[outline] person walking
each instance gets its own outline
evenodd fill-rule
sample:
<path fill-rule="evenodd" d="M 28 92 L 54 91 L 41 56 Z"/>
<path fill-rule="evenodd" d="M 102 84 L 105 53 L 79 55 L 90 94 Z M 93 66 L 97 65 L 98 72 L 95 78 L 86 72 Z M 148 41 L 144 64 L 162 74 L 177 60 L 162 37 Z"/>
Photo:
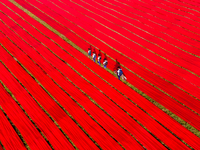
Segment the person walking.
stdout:
<path fill-rule="evenodd" d="M 113 72 L 117 75 L 118 68 L 120 68 L 120 64 L 116 58 L 116 63 L 113 69 Z"/>
<path fill-rule="evenodd" d="M 98 61 L 99 65 L 101 65 L 101 61 L 100 63 L 101 59 L 101 55 L 99 53 L 98 56 Z"/>
<path fill-rule="evenodd" d="M 105 57 L 103 63 L 104 68 L 106 68 L 108 63 L 107 59 Z"/>
<path fill-rule="evenodd" d="M 96 52 L 94 48 L 92 59 L 93 57 L 93 61 L 96 62 Z"/>
<path fill-rule="evenodd" d="M 104 58 L 103 63 L 104 68 L 107 68 L 108 62 L 106 54 L 105 54 Z"/>
<path fill-rule="evenodd" d="M 117 74 L 119 81 L 120 79 L 120 78 L 123 74 L 123 72 L 121 68 L 122 67 L 118 67 Z"/>
<path fill-rule="evenodd" d="M 88 56 L 90 59 L 92 52 L 91 48 L 88 48 Z"/>
<path fill-rule="evenodd" d="M 101 65 L 101 53 L 99 49 L 98 58 L 97 57 L 98 61 L 96 61 L 100 64 L 98 65 Z"/>

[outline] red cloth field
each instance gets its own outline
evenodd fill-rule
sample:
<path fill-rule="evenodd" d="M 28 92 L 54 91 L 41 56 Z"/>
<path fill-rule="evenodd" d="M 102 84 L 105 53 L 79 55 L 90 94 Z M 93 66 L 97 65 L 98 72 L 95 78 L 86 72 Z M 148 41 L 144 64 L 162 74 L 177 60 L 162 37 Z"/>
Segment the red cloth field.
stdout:
<path fill-rule="evenodd" d="M 146 0 L 142 1 L 132 1 L 112 0 L 108 1 L 96 0 L 91 1 L 77 0 L 54 0 L 39 0 L 35 1 L 25 0 L 15 0 L 18 4 L 25 8 L 87 52 L 87 48 L 91 45 L 96 48 L 97 55 L 99 50 L 108 56 L 108 68 L 112 70 L 117 59 L 120 63 L 125 74 L 128 78 L 128 82 L 166 108 L 161 109 L 126 85 L 104 69 L 92 61 L 88 57 L 71 46 L 64 40 L 8 1 L 3 0 L 0 6 L 1 31 L 0 36 L 1 44 L 0 67 L 3 74 L 0 74 L 0 79 L 17 99 L 17 103 L 6 92 L 2 84 L 0 88 L 3 93 L 0 100 L 9 96 L 11 100 L 1 106 L 11 120 L 21 133 L 23 138 L 31 148 L 46 149 L 52 147 L 56 149 L 96 149 L 100 148 L 105 149 L 145 149 L 187 149 L 191 148 L 199 149 L 199 138 L 163 111 L 167 109 L 200 131 L 200 111 L 199 48 L 198 42 L 200 34 L 198 34 L 200 23 L 199 18 L 200 14 L 197 10 L 198 3 L 190 0 L 184 2 L 175 0 L 155 1 Z M 10 129 L 9 134 L 15 135 L 10 141 L 6 136 L 2 141 L 2 145 L 7 148 L 7 142 L 12 144 L 15 137 L 22 148 L 24 146 L 16 132 Z M 14 115 L 15 111 L 25 119 L 30 129 L 23 128 L 24 124 L 20 124 L 19 117 Z M 9 122 L 4 119 L 5 124 L 12 128 Z M 9 111 L 8 106 L 14 109 Z M 39 136 L 37 141 L 35 133 Z M 4 128 L 4 135 L 7 130 Z M 33 134 L 29 137 L 32 130 Z"/>
<path fill-rule="evenodd" d="M 3 113 L 1 109 L 0 114 L 0 125 L 1 131 L 0 138 L 1 142 L 6 149 L 15 149 L 17 147 L 20 149 L 25 149 L 25 147 L 22 142 L 21 140 L 9 122 L 6 117 Z M 4 90 L 2 86 L 0 87 L 1 89 L 1 96 L 3 96 L 4 92 L 6 95 L 5 88 Z M 3 99 L 1 99 L 2 102 L 4 98 L 4 102 L 5 101 L 5 97 L 3 97 Z M 0 147 L 1 150 L 4 150 L 2 149 L 4 148 Z"/>

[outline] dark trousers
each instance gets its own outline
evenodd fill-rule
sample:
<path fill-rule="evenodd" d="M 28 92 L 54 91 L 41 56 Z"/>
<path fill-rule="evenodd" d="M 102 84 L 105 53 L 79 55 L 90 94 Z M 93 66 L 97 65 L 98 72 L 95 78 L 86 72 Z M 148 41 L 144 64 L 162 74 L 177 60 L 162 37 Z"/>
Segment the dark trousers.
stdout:
<path fill-rule="evenodd" d="M 118 74 L 118 79 L 120 80 L 121 75 L 120 77 Z"/>

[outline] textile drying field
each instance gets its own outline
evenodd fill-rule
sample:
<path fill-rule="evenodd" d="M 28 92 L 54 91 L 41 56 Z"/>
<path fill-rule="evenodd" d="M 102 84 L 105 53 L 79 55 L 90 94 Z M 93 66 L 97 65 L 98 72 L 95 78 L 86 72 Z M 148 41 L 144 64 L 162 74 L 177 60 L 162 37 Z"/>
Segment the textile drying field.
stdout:
<path fill-rule="evenodd" d="M 0 7 L 0 141 L 0 149 L 88 149 L 168 149 L 200 149 L 200 44 L 200 2 L 196 0 L 0 0 Z M 97 52 L 101 51 L 102 57 L 107 57 L 108 62 L 107 69 L 92 60 L 87 53 L 90 46 Z M 117 59 L 120 64 L 128 81 L 119 80 L 113 71 Z"/>

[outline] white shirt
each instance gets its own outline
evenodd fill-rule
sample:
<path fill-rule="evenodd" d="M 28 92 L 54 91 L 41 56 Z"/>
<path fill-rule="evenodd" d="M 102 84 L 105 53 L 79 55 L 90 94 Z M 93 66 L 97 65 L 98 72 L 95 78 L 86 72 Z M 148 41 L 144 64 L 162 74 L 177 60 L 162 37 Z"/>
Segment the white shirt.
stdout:
<path fill-rule="evenodd" d="M 93 59 L 96 55 L 95 52 L 94 54 L 93 52 Z"/>
<path fill-rule="evenodd" d="M 117 70 L 117 74 L 119 75 L 121 70 L 123 70 L 121 68 Z"/>
<path fill-rule="evenodd" d="M 107 61 L 106 59 L 103 63 L 104 66 L 107 62 Z"/>
<path fill-rule="evenodd" d="M 98 61 L 100 61 L 101 60 L 101 56 L 98 56 Z"/>

